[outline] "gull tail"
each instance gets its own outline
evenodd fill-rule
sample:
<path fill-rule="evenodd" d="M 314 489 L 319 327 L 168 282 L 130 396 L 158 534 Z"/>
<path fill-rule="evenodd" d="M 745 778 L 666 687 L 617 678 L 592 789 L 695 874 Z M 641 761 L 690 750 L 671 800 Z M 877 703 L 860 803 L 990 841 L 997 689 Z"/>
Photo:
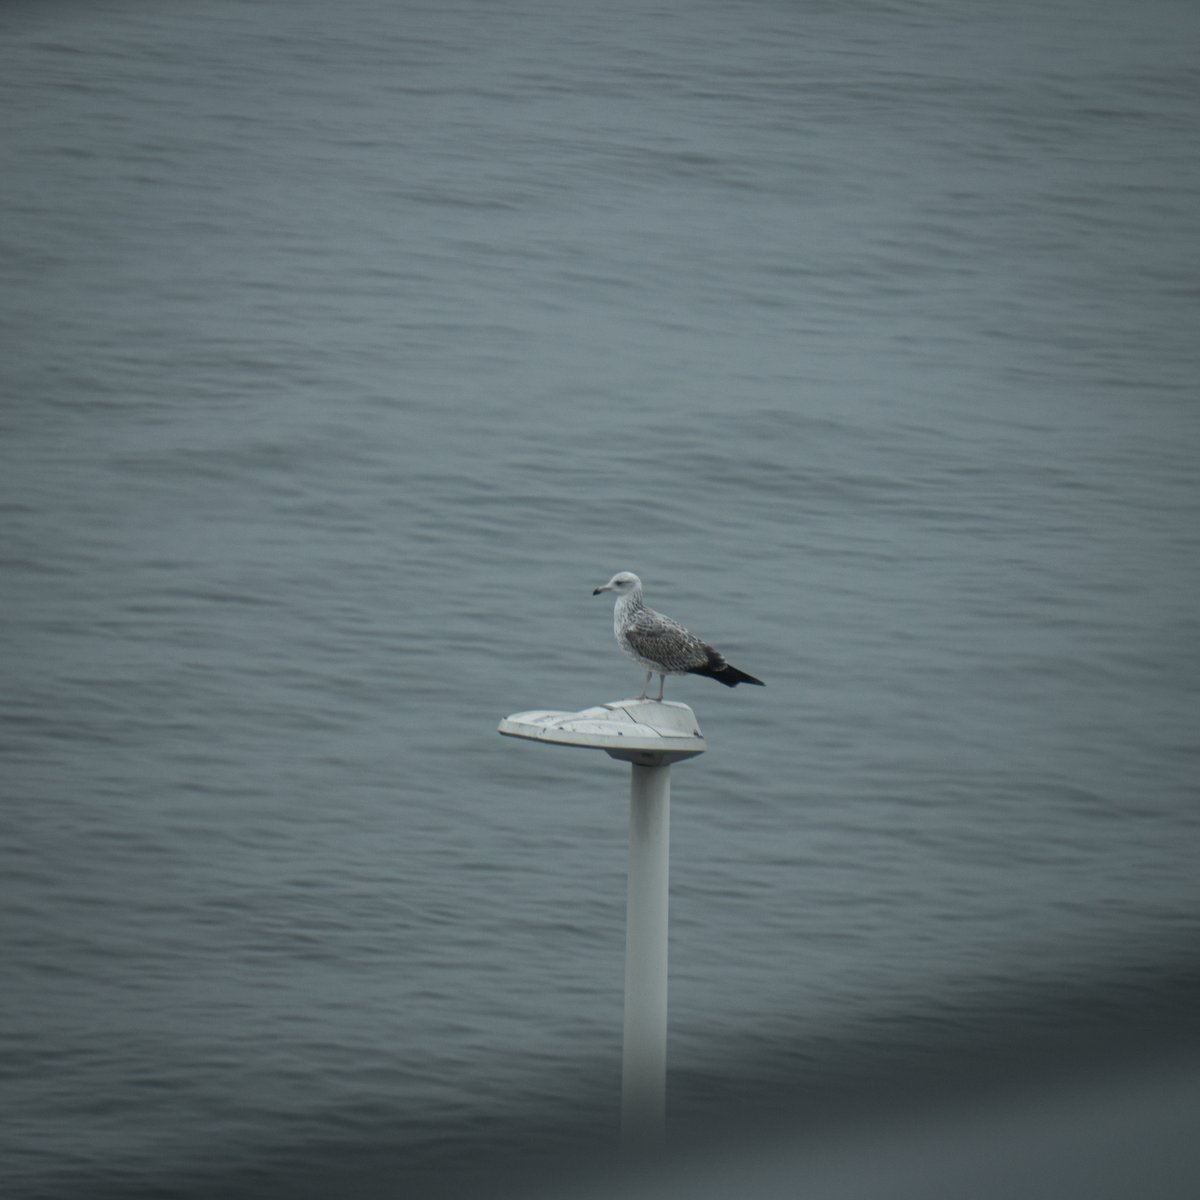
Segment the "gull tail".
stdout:
<path fill-rule="evenodd" d="M 760 686 L 766 686 L 762 681 L 730 665 L 718 656 L 712 659 L 702 667 L 692 668 L 688 673 L 696 674 L 714 679 L 728 687 L 736 687 L 740 682 Z"/>

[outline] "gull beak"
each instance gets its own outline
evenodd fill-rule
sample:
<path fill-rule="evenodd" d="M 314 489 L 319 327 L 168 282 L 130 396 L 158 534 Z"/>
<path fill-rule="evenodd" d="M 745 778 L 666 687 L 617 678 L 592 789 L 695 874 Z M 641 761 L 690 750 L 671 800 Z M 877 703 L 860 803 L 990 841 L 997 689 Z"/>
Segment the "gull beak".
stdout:
<path fill-rule="evenodd" d="M 603 586 L 597 587 L 593 590 L 593 595 L 598 595 L 604 592 L 611 590 L 608 584 Z"/>

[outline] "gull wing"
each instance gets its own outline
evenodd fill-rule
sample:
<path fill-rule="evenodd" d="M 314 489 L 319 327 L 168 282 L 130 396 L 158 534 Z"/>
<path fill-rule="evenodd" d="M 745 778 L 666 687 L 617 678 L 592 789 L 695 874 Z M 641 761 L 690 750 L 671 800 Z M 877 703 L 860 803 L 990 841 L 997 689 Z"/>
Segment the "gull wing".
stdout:
<path fill-rule="evenodd" d="M 651 619 L 640 619 L 623 633 L 631 649 L 643 658 L 662 665 L 666 670 L 684 672 L 696 667 L 704 667 L 712 664 L 715 657 L 722 666 L 723 662 L 715 651 L 676 622 L 655 613 Z"/>

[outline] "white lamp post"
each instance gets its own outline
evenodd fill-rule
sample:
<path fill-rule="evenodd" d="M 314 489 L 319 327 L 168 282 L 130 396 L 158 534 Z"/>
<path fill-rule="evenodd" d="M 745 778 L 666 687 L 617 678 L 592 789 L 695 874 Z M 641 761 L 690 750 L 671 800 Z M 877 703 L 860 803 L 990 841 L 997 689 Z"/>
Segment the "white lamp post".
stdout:
<path fill-rule="evenodd" d="M 602 749 L 611 756 L 631 763 L 630 839 L 627 908 L 623 1069 L 622 1074 L 622 1143 L 628 1148 L 658 1144 L 663 1138 L 665 1105 L 670 788 L 670 763 L 702 754 L 707 747 L 691 708 L 679 703 L 628 699 L 577 712 L 535 711 L 514 714 L 499 723 L 500 734 L 556 744 Z"/>

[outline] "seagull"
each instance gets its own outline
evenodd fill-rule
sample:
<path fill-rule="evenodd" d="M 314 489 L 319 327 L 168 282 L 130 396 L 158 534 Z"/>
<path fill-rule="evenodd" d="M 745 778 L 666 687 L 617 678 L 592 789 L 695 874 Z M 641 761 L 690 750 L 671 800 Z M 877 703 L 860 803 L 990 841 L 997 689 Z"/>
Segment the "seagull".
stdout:
<path fill-rule="evenodd" d="M 653 675 L 658 672 L 660 679 L 659 693 L 655 700 L 662 702 L 666 676 L 689 673 L 710 677 L 729 687 L 742 683 L 765 686 L 762 681 L 729 665 L 721 653 L 692 634 L 680 624 L 645 605 L 641 579 L 631 572 L 619 572 L 603 585 L 594 589 L 593 595 L 609 592 L 617 593 L 614 611 L 614 632 L 617 642 L 626 655 L 647 669 L 646 678 L 638 700 L 644 700 Z"/>

